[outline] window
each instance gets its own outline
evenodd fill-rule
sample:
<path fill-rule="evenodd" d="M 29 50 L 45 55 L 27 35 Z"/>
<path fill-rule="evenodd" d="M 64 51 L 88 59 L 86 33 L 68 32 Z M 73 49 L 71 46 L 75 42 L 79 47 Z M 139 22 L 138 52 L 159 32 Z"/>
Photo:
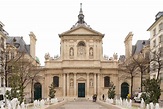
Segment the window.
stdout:
<path fill-rule="evenodd" d="M 159 49 L 160 55 L 162 58 L 163 54 L 163 47 L 162 47 L 160 48 Z"/>
<path fill-rule="evenodd" d="M 3 94 L 0 94 L 0 100 L 4 100 Z"/>
<path fill-rule="evenodd" d="M 153 47 L 156 47 L 156 40 L 154 40 L 153 43 Z"/>
<path fill-rule="evenodd" d="M 8 66 L 8 72 L 11 73 L 12 71 L 12 66 Z"/>
<path fill-rule="evenodd" d="M 78 44 L 78 46 L 85 46 L 85 43 L 82 41 L 81 40 Z"/>
<path fill-rule="evenodd" d="M 163 82 L 163 73 L 161 73 L 160 76 L 161 82 Z"/>
<path fill-rule="evenodd" d="M 14 59 L 14 52 L 11 52 L 11 59 Z"/>
<path fill-rule="evenodd" d="M 54 76 L 53 79 L 53 84 L 56 86 L 54 87 L 59 87 L 59 77 L 58 76 Z"/>
<path fill-rule="evenodd" d="M 159 31 L 163 30 L 163 23 L 160 23 L 159 26 Z"/>
<path fill-rule="evenodd" d="M 110 77 L 106 76 L 104 78 L 104 87 L 109 87 L 110 85 Z"/>
<path fill-rule="evenodd" d="M 154 59 L 155 61 L 156 57 L 156 51 L 154 51 L 153 54 L 152 59 Z"/>
<path fill-rule="evenodd" d="M 156 34 L 156 29 L 154 29 L 153 32 L 153 36 L 157 35 Z"/>
<path fill-rule="evenodd" d="M 144 58 L 147 59 L 149 59 L 149 52 L 145 52 L 144 54 Z"/>
<path fill-rule="evenodd" d="M 4 78 L 2 76 L 1 78 L 1 86 L 2 88 L 4 86 L 3 81 L 4 83 Z"/>
<path fill-rule="evenodd" d="M 3 48 L 4 50 L 4 39 L 1 37 L 0 44 L 2 49 Z"/>
<path fill-rule="evenodd" d="M 162 35 L 160 36 L 159 37 L 159 43 L 163 42 L 163 35 Z"/>

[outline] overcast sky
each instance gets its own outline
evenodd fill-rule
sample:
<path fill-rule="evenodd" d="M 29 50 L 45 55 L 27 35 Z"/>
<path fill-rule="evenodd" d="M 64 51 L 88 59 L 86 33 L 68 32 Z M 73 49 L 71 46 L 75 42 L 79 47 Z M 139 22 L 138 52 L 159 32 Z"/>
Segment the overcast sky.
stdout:
<path fill-rule="evenodd" d="M 36 50 L 36 54 L 39 58 L 41 62 L 41 65 L 44 65 L 44 57 L 45 53 L 49 52 L 51 56 L 58 55 L 60 54 L 60 40 L 58 35 L 68 30 L 76 23 L 78 19 L 77 17 L 79 13 L 80 7 L 80 3 L 83 3 L 82 7 L 85 18 L 86 23 L 91 26 L 91 28 L 105 35 L 103 39 L 103 49 L 104 55 L 112 56 L 114 52 L 120 55 L 125 54 L 124 43 L 124 39 L 129 32 L 132 31 L 134 35 L 133 38 L 133 46 L 137 40 L 148 40 L 150 35 L 148 31 L 146 31 L 152 24 L 155 20 L 155 16 L 159 11 L 163 11 L 163 0 L 0 0 L 0 21 L 4 23 L 5 25 L 4 29 L 8 32 L 10 36 L 22 36 L 27 44 L 29 44 L 29 35 L 30 31 L 33 31 L 37 38 Z"/>

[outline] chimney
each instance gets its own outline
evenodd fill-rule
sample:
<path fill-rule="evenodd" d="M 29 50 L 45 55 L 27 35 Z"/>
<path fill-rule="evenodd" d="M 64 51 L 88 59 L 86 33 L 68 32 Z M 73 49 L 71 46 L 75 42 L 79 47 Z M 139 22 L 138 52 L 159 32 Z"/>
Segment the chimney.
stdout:
<path fill-rule="evenodd" d="M 35 57 L 35 53 L 36 49 L 35 50 L 36 46 L 35 48 L 36 44 L 36 40 L 37 41 L 36 37 L 33 32 L 30 32 L 29 37 L 30 35 L 30 54 L 35 60 L 36 55 Z"/>

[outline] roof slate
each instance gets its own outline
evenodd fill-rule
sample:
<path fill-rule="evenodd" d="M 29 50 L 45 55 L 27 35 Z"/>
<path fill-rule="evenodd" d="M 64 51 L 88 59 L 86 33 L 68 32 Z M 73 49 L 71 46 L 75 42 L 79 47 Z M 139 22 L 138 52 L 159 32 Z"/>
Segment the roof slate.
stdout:
<path fill-rule="evenodd" d="M 24 38 L 19 36 L 13 37 L 11 37 L 11 36 L 7 38 L 6 43 L 14 46 L 19 49 L 17 50 L 20 52 L 22 52 L 30 54 L 30 45 L 27 45 L 23 39 Z M 16 46 L 19 45 L 18 47 Z"/>

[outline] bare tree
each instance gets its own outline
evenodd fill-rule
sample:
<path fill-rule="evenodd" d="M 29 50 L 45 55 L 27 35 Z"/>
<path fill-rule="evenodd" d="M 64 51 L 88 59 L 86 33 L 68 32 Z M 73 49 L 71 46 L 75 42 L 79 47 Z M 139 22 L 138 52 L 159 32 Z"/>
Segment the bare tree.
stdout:
<path fill-rule="evenodd" d="M 12 73 L 10 74 L 10 78 L 18 77 L 17 78 L 17 80 L 10 79 L 10 80 L 14 80 L 9 82 L 12 89 L 15 86 L 12 86 L 12 84 L 13 82 L 18 83 L 18 85 L 17 83 L 18 89 L 15 90 L 19 90 L 20 100 L 20 102 L 22 102 L 24 98 L 24 90 L 30 82 L 31 80 L 31 75 L 35 75 L 35 76 L 39 73 L 34 73 L 30 70 L 33 69 L 35 66 L 35 59 L 32 58 L 28 55 L 24 53 L 22 53 L 20 58 L 17 60 L 10 63 L 11 65 L 12 63 Z"/>
<path fill-rule="evenodd" d="M 29 79 L 28 83 L 31 83 L 31 104 L 33 102 L 34 98 L 34 83 L 36 80 L 37 82 L 40 76 L 39 74 L 42 68 L 40 67 L 35 66 L 31 68 L 30 67 Z"/>
<path fill-rule="evenodd" d="M 163 67 L 163 60 L 161 59 L 163 55 L 163 52 L 161 48 L 160 51 L 156 53 L 157 52 L 151 52 L 151 63 L 150 61 L 151 65 L 151 71 L 156 71 L 157 73 L 156 79 L 158 80 L 160 76 L 160 72 Z"/>
<path fill-rule="evenodd" d="M 145 56 L 141 53 L 139 54 L 134 57 L 133 58 L 134 63 L 137 65 L 137 69 L 140 73 L 141 82 L 139 83 L 141 83 L 141 87 L 140 88 L 142 92 L 142 85 L 143 79 L 143 75 L 148 74 L 149 74 L 150 64 L 149 55 Z"/>
<path fill-rule="evenodd" d="M 121 66 L 121 70 L 126 73 L 126 76 L 129 75 L 131 76 L 127 76 L 131 79 L 131 85 L 130 86 L 131 92 L 131 96 L 133 96 L 133 80 L 136 75 L 135 69 L 137 68 L 137 64 L 135 64 L 133 60 L 132 61 L 132 57 L 129 61 L 128 59 L 128 62 L 126 61 L 119 66 Z"/>

